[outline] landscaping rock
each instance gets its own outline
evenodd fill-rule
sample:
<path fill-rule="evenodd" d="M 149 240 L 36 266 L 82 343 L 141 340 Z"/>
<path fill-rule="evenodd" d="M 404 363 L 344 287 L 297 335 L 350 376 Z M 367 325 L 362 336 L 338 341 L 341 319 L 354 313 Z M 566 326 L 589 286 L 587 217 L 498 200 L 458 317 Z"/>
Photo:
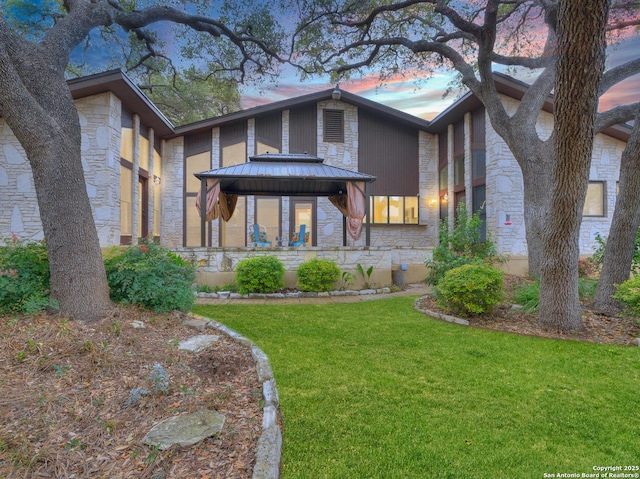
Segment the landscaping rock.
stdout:
<path fill-rule="evenodd" d="M 224 424 L 225 416 L 213 410 L 202 410 L 191 414 L 172 417 L 158 424 L 151 429 L 143 439 L 143 443 L 150 446 L 157 447 L 161 450 L 165 450 L 175 444 L 183 447 L 194 445 L 206 438 L 220 433 Z"/>
<path fill-rule="evenodd" d="M 179 350 L 185 350 L 190 351 L 196 353 L 200 352 L 206 349 L 216 342 L 220 339 L 220 335 L 199 335 L 180 342 L 179 345 Z"/>

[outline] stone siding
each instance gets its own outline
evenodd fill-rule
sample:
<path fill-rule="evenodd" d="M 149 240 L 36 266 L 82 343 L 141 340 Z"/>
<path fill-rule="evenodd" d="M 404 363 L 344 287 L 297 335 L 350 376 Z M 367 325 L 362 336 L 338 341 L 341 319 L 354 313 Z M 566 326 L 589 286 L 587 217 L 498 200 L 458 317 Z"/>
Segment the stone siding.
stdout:
<path fill-rule="evenodd" d="M 356 279 L 350 286 L 356 288 L 361 288 L 364 284 L 357 272 L 357 264 L 362 265 L 364 271 L 373 266 L 370 283 L 378 287 L 389 286 L 392 282 L 391 271 L 400 269 L 402 264 L 406 265 L 405 282 L 423 282 L 428 272 L 423 261 L 432 254 L 427 248 L 396 248 L 388 247 L 354 248 L 346 247 L 324 248 L 311 247 L 289 248 L 175 248 L 174 252 L 198 265 L 197 280 L 200 284 L 223 285 L 233 282 L 237 265 L 243 259 L 274 254 L 284 264 L 286 272 L 285 280 L 288 287 L 295 286 L 295 272 L 299 265 L 314 258 L 333 260 L 341 270 L 352 273 Z"/>
<path fill-rule="evenodd" d="M 108 93 L 84 98 L 76 101 L 81 129 L 81 151 L 87 191 L 91 205 L 101 246 L 117 245 L 120 241 L 119 182 L 120 169 L 119 157 L 121 101 L 112 94 Z M 35 240 L 44 238 L 40 219 L 31 168 L 24 151 L 4 120 L 0 118 L 0 195 L 3 204 L 0 214 L 0 238 L 10 237 L 13 231 L 20 239 Z"/>
<path fill-rule="evenodd" d="M 162 246 L 173 248 L 183 246 L 184 204 L 184 138 L 180 137 L 164 142 L 163 155 L 163 175 L 161 185 L 162 190 L 160 242 Z"/>

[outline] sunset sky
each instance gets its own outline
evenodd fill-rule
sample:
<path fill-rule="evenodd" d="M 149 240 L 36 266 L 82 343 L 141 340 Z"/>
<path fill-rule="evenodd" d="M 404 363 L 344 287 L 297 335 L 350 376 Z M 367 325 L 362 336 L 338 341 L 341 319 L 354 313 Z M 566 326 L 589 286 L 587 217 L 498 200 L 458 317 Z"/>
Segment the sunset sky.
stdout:
<path fill-rule="evenodd" d="M 397 79 L 379 87 L 377 77 L 373 75 L 357 80 L 341 83 L 340 88 L 350 92 L 428 120 L 432 119 L 467 91 L 454 91 L 445 98 L 443 96 L 450 84 L 453 75 L 443 72 L 417 86 L 413 78 Z M 276 86 L 265 85 L 260 89 L 253 87 L 241 87 L 243 109 L 335 87 L 327 78 L 318 79 L 301 83 L 290 68 L 283 73 L 280 83 Z M 602 99 L 600 109 L 605 110 L 621 104 L 626 104 L 640 100 L 640 74 L 612 88 Z M 632 36 L 614 49 L 610 54 L 607 66 L 612 67 L 640 56 L 640 36 Z M 523 74 L 518 79 L 530 83 L 534 77 Z"/>

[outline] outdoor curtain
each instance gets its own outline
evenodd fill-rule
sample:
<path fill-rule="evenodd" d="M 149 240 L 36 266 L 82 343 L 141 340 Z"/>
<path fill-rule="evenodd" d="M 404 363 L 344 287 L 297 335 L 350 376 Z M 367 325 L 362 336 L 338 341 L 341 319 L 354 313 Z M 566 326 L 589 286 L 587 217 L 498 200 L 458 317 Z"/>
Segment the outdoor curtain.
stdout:
<path fill-rule="evenodd" d="M 358 240 L 361 236 L 363 220 L 366 214 L 366 209 L 365 182 L 347 182 L 347 194 L 335 195 L 330 196 L 329 199 L 333 205 L 337 207 L 342 214 L 347 217 L 347 230 L 349 234 L 354 240 Z"/>
<path fill-rule="evenodd" d="M 207 178 L 206 209 L 205 221 L 211 221 L 220 217 L 225 221 L 229 221 L 233 214 L 237 203 L 238 195 L 225 193 L 220 190 L 220 183 L 217 179 Z M 201 216 L 201 190 L 197 195 L 195 205 L 199 215 Z"/>

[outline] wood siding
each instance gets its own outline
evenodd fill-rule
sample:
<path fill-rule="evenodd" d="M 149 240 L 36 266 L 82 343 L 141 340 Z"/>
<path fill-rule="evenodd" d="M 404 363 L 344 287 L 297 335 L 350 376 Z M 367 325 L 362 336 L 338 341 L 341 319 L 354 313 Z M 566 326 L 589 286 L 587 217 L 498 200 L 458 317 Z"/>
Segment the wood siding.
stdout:
<path fill-rule="evenodd" d="M 289 153 L 307 153 L 311 155 L 317 155 L 317 108 L 315 104 L 290 109 L 289 116 L 290 125 L 289 130 L 290 135 L 289 146 Z"/>
<path fill-rule="evenodd" d="M 456 158 L 464 155 L 465 151 L 464 150 L 464 121 L 460 120 L 454 124 L 454 146 L 453 157 Z"/>
<path fill-rule="evenodd" d="M 246 120 L 245 120 L 227 125 L 220 126 L 220 146 L 223 147 L 235 144 L 247 140 L 247 124 Z"/>
<path fill-rule="evenodd" d="M 211 146 L 212 140 L 211 131 L 209 130 L 207 131 L 190 135 L 186 135 L 184 138 L 184 155 L 185 159 L 191 156 L 211 150 Z"/>
<path fill-rule="evenodd" d="M 376 176 L 377 180 L 371 184 L 371 195 L 380 195 L 417 196 L 419 191 L 419 157 L 418 130 L 401 126 L 389 121 L 382 117 L 361 110 L 359 114 L 359 161 L 358 171 Z"/>
<path fill-rule="evenodd" d="M 262 116 L 256 117 L 255 122 L 255 129 L 256 141 L 277 148 L 278 152 L 282 152 L 282 113 L 278 111 L 271 114 Z"/>

